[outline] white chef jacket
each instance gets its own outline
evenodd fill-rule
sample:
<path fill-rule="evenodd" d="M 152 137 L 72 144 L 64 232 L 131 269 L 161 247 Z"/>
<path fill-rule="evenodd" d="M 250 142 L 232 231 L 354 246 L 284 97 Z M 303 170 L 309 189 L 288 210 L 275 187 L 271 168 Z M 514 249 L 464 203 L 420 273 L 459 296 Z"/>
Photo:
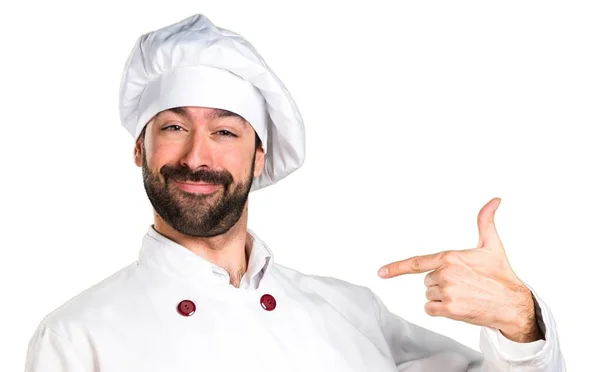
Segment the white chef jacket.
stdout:
<path fill-rule="evenodd" d="M 238 289 L 230 284 L 227 272 L 159 233 L 151 225 L 143 240 L 138 260 L 76 296 L 43 318 L 28 344 L 25 372 L 77 372 L 274 371 L 322 372 L 471 371 L 566 371 L 554 322 L 548 308 L 534 292 L 539 317 L 546 339 L 529 343 L 516 343 L 505 338 L 498 330 L 481 327 L 480 353 L 444 336 L 415 325 L 390 312 L 370 289 L 333 278 L 310 275 L 274 263 L 272 251 L 252 230 L 248 229 L 252 242 L 247 270 Z M 188 317 L 178 311 L 178 304 L 184 300 L 192 301 L 197 309 Z M 276 307 L 268 312 L 260 301 L 265 293 L 274 297 Z"/>

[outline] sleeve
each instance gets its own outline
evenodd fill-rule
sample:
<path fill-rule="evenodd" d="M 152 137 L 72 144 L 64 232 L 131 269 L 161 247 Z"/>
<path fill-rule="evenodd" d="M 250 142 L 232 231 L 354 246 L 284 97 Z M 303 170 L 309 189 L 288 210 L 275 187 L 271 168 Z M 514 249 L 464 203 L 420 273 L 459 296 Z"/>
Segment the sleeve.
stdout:
<path fill-rule="evenodd" d="M 84 368 L 78 359 L 71 346 L 51 328 L 44 324 L 40 324 L 29 342 L 26 359 L 25 372 L 85 372 Z"/>
<path fill-rule="evenodd" d="M 545 339 L 531 343 L 517 343 L 507 339 L 497 330 L 482 326 L 480 344 L 482 352 L 476 351 L 452 339 L 409 322 L 388 310 L 377 295 L 373 294 L 375 311 L 379 321 L 380 327 L 398 370 L 404 372 L 428 371 L 467 372 L 562 372 L 566 371 L 563 360 L 558 347 L 558 341 L 554 324 L 548 309 L 540 302 L 540 312 L 544 320 L 544 329 Z"/>

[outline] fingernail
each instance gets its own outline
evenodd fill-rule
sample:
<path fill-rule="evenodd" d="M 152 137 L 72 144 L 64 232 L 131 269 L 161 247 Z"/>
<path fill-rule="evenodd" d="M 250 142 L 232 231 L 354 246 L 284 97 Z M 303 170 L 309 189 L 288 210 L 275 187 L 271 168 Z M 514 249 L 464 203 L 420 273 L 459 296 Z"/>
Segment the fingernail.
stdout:
<path fill-rule="evenodd" d="M 378 271 L 378 275 L 381 277 L 383 277 L 387 276 L 389 271 L 388 268 L 384 268 L 386 267 L 382 268 Z"/>

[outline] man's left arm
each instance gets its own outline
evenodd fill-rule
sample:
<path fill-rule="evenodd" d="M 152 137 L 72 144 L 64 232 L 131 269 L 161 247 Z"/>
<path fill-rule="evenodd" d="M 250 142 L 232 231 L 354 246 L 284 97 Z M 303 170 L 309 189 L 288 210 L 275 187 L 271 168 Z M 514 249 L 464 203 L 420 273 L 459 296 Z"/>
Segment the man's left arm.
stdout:
<path fill-rule="evenodd" d="M 502 243 L 498 235 L 494 221 L 494 214 L 500 203 L 500 198 L 494 198 L 480 210 L 477 221 L 479 233 L 479 241 L 475 249 L 445 251 L 428 255 L 414 257 L 384 265 L 378 274 L 385 279 L 401 275 L 429 272 L 425 277 L 426 297 L 429 301 L 425 305 L 425 311 L 432 316 L 441 316 L 482 326 L 480 345 L 487 364 L 499 370 L 532 371 L 564 371 L 564 362 L 560 349 L 555 324 L 549 309 L 531 288 L 518 278 L 510 266 Z"/>

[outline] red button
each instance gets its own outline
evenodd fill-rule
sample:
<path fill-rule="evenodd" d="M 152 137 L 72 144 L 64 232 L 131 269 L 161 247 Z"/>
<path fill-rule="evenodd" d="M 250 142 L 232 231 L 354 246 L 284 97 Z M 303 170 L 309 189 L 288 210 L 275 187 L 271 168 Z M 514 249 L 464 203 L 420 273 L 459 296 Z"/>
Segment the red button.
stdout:
<path fill-rule="evenodd" d="M 276 303 L 275 299 L 272 295 L 268 294 L 266 294 L 261 297 L 260 301 L 263 308 L 268 311 L 272 311 L 276 307 Z"/>
<path fill-rule="evenodd" d="M 184 316 L 190 316 L 194 314 L 196 309 L 195 305 L 192 301 L 188 300 L 183 300 L 178 304 L 177 309 L 180 314 Z"/>

